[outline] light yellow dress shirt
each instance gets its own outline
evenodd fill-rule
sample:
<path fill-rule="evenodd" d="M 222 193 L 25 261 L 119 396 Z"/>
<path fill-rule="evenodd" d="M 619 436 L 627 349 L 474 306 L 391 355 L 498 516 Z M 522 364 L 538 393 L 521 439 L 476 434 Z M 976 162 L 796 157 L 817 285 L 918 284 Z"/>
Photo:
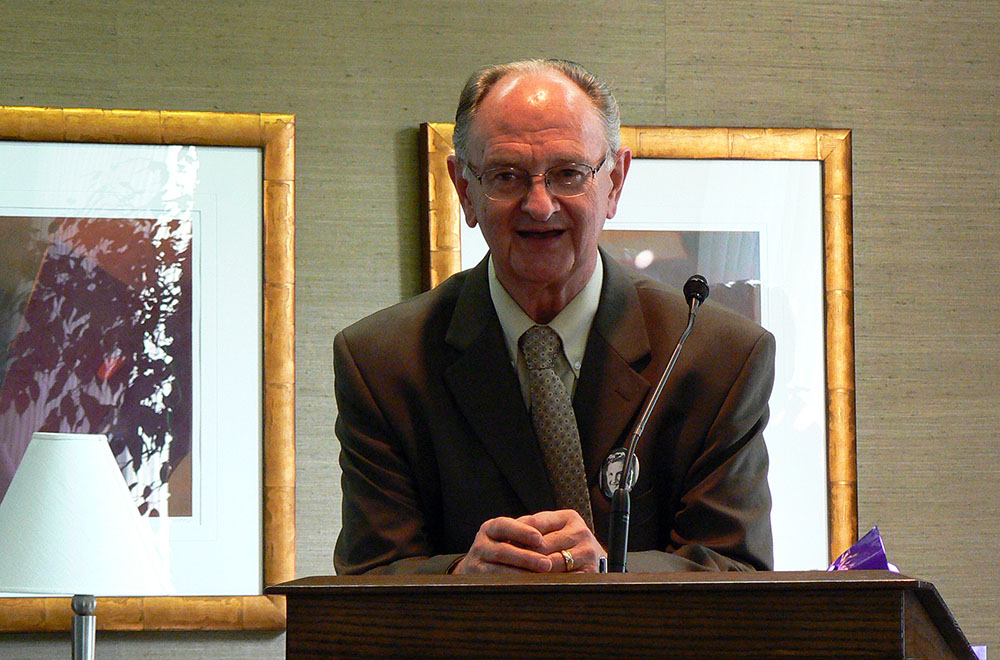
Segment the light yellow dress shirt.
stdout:
<path fill-rule="evenodd" d="M 588 335 L 598 307 L 603 280 L 603 262 L 598 258 L 594 272 L 586 285 L 548 325 L 559 334 L 563 345 L 563 353 L 558 357 L 555 369 L 572 397 L 574 393 L 584 355 Z M 530 395 L 526 362 L 518 347 L 518 342 L 522 334 L 535 323 L 520 307 L 504 288 L 497 278 L 491 256 L 488 266 L 490 294 L 504 334 L 510 359 L 517 373 L 522 394 L 526 407 L 530 407 Z"/>

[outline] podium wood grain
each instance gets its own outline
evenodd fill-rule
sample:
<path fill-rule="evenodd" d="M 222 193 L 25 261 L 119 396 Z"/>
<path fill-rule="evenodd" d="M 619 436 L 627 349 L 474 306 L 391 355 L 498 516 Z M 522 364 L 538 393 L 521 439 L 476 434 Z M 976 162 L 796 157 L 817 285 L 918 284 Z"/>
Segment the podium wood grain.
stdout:
<path fill-rule="evenodd" d="M 604 657 L 639 658 L 974 658 L 971 649 L 932 584 L 882 571 L 786 573 L 726 574 L 715 573 L 537 576 L 482 578 L 447 576 L 313 577 L 270 587 L 267 593 L 287 596 L 287 659 L 292 660 L 319 658 L 581 658 Z"/>

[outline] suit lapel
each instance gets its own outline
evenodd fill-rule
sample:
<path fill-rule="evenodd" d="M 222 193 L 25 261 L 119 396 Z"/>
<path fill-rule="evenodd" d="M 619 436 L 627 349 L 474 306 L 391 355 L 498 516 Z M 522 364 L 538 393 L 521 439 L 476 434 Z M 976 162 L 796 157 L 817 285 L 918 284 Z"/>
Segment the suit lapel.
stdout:
<path fill-rule="evenodd" d="M 602 251 L 605 277 L 598 309 L 589 336 L 574 401 L 574 408 L 580 432 L 588 483 L 594 483 L 605 457 L 625 440 L 634 418 L 651 384 L 637 372 L 650 357 L 650 347 L 639 299 L 629 275 Z"/>
<path fill-rule="evenodd" d="M 454 313 L 445 339 L 447 343 L 460 351 L 461 355 L 445 372 L 446 382 L 462 413 L 473 428 L 476 435 L 530 513 L 555 508 L 555 499 L 523 400 L 517 378 L 509 360 L 501 329 L 489 293 L 485 260 L 470 272 L 457 301 Z"/>

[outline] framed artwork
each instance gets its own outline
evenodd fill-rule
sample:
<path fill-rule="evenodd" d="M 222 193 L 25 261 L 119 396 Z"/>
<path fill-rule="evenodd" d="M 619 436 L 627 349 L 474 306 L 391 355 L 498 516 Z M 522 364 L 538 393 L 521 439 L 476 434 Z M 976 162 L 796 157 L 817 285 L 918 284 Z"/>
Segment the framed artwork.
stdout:
<path fill-rule="evenodd" d="M 139 510 L 147 518 L 169 572 L 170 591 L 162 596 L 99 598 L 99 626 L 113 630 L 246 629 L 281 630 L 286 622 L 283 598 L 262 595 L 265 586 L 294 578 L 294 116 L 286 115 L 0 107 L 0 500 L 34 431 L 105 433 Z M 5 594 L 0 599 L 0 631 L 63 631 L 70 626 L 68 598 L 17 597 Z"/>
<path fill-rule="evenodd" d="M 631 148 L 633 160 L 616 216 L 606 223 L 600 242 L 609 256 L 628 268 L 678 287 L 695 271 L 708 277 L 712 299 L 770 329 L 777 339 L 776 379 L 770 402 L 771 416 L 765 436 L 771 459 L 772 521 L 775 537 L 775 567 L 779 570 L 821 569 L 858 539 L 854 391 L 851 153 L 849 130 L 622 127 L 622 144 Z M 445 165 L 452 149 L 453 124 L 429 123 L 420 126 L 422 185 L 426 254 L 425 286 L 433 287 L 457 271 L 471 267 L 487 253 L 480 231 L 466 226 Z"/>

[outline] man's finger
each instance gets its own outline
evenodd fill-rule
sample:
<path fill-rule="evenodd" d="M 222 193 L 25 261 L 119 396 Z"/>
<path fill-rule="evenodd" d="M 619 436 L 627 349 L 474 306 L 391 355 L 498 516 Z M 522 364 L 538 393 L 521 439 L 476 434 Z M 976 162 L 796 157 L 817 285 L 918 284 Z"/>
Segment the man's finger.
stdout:
<path fill-rule="evenodd" d="M 578 522 L 585 526 L 582 518 L 577 511 L 567 509 L 555 511 L 545 511 L 520 517 L 516 520 L 535 529 L 541 534 L 545 535 L 562 529 L 568 525 Z"/>
<path fill-rule="evenodd" d="M 479 530 L 495 542 L 508 543 L 529 549 L 537 549 L 543 545 L 543 532 L 535 527 L 520 520 L 502 517 L 486 521 Z"/>
<path fill-rule="evenodd" d="M 539 550 L 543 543 L 543 537 L 538 530 L 522 522 L 503 517 L 489 520 L 482 524 L 468 553 L 455 568 L 455 573 L 484 573 L 507 572 L 500 567 L 533 572 L 548 572 L 552 570 L 552 560 Z"/>
<path fill-rule="evenodd" d="M 552 568 L 552 560 L 544 554 L 525 549 L 506 543 L 490 543 L 476 549 L 476 553 L 481 560 L 489 564 L 502 565 L 533 572 L 549 572 Z"/>

